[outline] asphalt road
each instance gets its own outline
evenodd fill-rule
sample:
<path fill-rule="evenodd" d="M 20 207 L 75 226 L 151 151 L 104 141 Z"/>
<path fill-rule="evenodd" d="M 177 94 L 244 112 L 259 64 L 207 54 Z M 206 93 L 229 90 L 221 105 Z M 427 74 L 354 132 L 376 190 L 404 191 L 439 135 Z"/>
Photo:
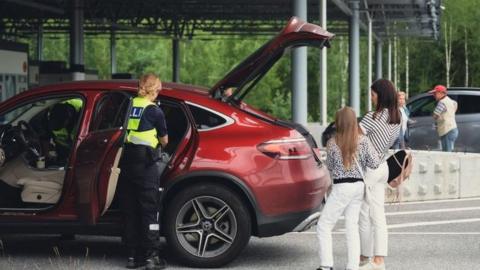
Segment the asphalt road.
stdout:
<path fill-rule="evenodd" d="M 423 270 L 477 269 L 480 265 L 480 197 L 466 200 L 457 200 L 414 203 L 405 203 L 387 206 L 387 217 L 390 235 L 389 241 L 390 255 L 386 261 L 387 269 L 392 270 L 418 269 Z M 0 270 L 15 269 L 123 269 L 124 261 L 120 239 L 116 237 L 77 236 L 75 241 L 64 241 L 55 236 L 44 236 L 2 235 L 0 245 Z M 260 239 L 252 238 L 248 246 L 240 256 L 224 269 L 315 269 L 318 263 L 316 232 L 312 229 L 302 233 L 291 233 L 276 237 Z M 345 236 L 343 232 L 343 220 L 340 220 L 335 229 L 333 238 L 336 269 L 344 269 L 346 253 Z M 169 261 L 170 269 L 189 269 L 181 266 L 181 262 Z"/>

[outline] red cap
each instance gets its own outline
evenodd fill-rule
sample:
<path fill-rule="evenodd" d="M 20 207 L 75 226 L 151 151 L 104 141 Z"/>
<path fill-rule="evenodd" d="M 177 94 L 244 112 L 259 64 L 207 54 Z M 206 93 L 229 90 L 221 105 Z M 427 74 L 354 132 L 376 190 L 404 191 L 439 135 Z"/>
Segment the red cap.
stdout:
<path fill-rule="evenodd" d="M 432 90 L 428 92 L 428 93 L 432 94 L 438 92 L 445 93 L 447 92 L 447 88 L 443 85 L 436 85 Z"/>

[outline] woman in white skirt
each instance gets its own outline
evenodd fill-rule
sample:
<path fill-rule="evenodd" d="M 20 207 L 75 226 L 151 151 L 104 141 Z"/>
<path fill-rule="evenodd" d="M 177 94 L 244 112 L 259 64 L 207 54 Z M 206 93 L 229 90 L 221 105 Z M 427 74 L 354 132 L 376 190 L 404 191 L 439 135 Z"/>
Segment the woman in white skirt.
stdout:
<path fill-rule="evenodd" d="M 347 242 L 347 269 L 352 270 L 357 270 L 359 267 L 360 245 L 358 222 L 365 189 L 363 179 L 363 172 L 367 167 L 372 168 L 377 168 L 380 163 L 378 156 L 368 138 L 362 135 L 358 125 L 355 113 L 350 107 L 344 107 L 336 113 L 335 125 L 336 127 L 336 133 L 334 137 L 327 142 L 327 164 L 333 183 L 332 190 L 327 200 L 317 225 L 317 233 L 319 244 L 320 266 L 317 270 L 333 269 L 332 230 L 340 216 L 344 213 L 345 217 L 346 234 Z"/>
<path fill-rule="evenodd" d="M 383 79 L 378 79 L 371 86 L 371 100 L 376 109 L 367 113 L 360 122 L 360 126 L 365 134 L 370 140 L 376 151 L 378 158 L 383 161 L 377 169 L 367 169 L 365 176 L 365 198 L 361 209 L 359 225 L 360 231 L 361 247 L 360 270 L 384 270 L 385 266 L 384 257 L 388 255 L 388 235 L 386 219 L 384 207 L 385 197 L 385 187 L 388 177 L 388 168 L 385 158 L 386 153 L 398 137 L 400 132 L 401 114 L 398 106 L 397 97 L 397 93 L 394 86 L 389 80 Z"/>

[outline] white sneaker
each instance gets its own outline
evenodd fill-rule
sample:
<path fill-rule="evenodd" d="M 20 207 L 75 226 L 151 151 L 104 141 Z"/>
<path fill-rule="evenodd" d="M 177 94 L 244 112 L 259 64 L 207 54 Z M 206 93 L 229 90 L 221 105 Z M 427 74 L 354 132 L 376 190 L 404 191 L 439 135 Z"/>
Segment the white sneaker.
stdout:
<path fill-rule="evenodd" d="M 370 258 L 368 257 L 364 258 L 366 259 L 360 259 L 359 267 L 360 265 L 360 267 L 364 265 L 365 265 L 370 262 Z"/>
<path fill-rule="evenodd" d="M 372 262 L 369 262 L 359 268 L 359 270 L 385 270 L 385 264 L 383 263 L 379 265 L 376 264 Z"/>

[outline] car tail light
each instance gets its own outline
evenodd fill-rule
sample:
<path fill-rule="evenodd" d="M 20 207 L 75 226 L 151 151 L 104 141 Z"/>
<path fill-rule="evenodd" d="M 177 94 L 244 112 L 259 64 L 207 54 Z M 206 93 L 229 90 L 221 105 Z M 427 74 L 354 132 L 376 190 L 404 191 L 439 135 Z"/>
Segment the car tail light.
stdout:
<path fill-rule="evenodd" d="M 302 159 L 306 159 L 312 156 L 312 151 L 309 145 L 305 139 L 301 138 L 297 139 L 293 139 L 275 140 L 268 141 L 258 145 L 257 148 L 259 151 L 270 157 L 277 159 L 283 160 Z"/>

